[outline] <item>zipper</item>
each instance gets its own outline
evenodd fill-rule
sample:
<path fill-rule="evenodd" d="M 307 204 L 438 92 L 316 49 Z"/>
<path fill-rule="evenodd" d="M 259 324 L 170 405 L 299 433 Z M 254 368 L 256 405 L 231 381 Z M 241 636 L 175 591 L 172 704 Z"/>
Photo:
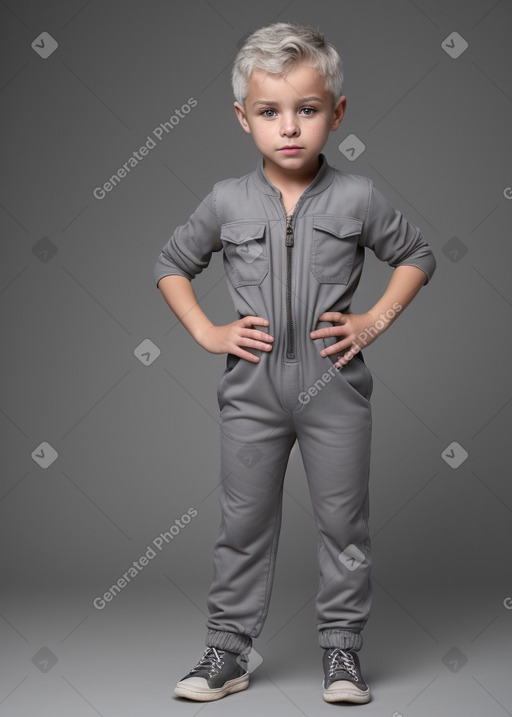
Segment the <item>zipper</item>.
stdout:
<path fill-rule="evenodd" d="M 285 302 L 286 308 L 287 338 L 287 344 L 286 357 L 289 359 L 295 359 L 295 334 L 292 311 L 292 298 L 291 294 L 292 280 L 292 267 L 294 238 L 292 222 L 296 207 L 291 215 L 286 215 L 286 209 L 281 196 L 280 198 L 281 203 L 285 212 L 286 220 L 286 232 L 285 236 L 286 256 L 286 298 Z"/>

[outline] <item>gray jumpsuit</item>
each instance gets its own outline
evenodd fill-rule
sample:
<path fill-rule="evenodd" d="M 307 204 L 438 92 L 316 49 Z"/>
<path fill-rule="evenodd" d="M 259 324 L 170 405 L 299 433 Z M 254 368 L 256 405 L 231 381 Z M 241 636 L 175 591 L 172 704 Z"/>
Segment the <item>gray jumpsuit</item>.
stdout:
<path fill-rule="evenodd" d="M 339 355 L 320 357 L 320 349 L 340 339 L 310 339 L 309 332 L 332 324 L 317 319 L 325 311 L 348 311 L 362 271 L 366 246 L 392 267 L 411 265 L 423 269 L 429 282 L 436 268 L 435 258 L 421 231 L 388 203 L 369 178 L 335 169 L 321 153 L 319 170 L 287 218 L 280 192 L 263 171 L 263 157 L 253 173 L 217 182 L 186 223 L 176 228 L 161 252 L 154 268 L 154 282 L 166 275 L 178 274 L 192 279 L 208 265 L 213 251 L 222 251 L 229 290 L 239 316 L 253 315 L 268 318 L 269 327 L 258 327 L 274 336 L 271 352 L 250 350 L 261 358 L 256 364 L 229 353 L 217 390 L 221 424 L 221 457 L 219 495 L 221 523 L 213 554 L 214 576 L 209 594 L 206 645 L 246 654 L 262 630 L 269 608 L 281 522 L 283 482 L 290 452 L 297 439 L 307 479 L 318 536 L 319 587 L 315 604 L 320 646 L 359 650 L 372 602 L 368 483 L 372 424 L 371 409 L 372 377 L 360 351 L 340 370 L 332 365 Z"/>

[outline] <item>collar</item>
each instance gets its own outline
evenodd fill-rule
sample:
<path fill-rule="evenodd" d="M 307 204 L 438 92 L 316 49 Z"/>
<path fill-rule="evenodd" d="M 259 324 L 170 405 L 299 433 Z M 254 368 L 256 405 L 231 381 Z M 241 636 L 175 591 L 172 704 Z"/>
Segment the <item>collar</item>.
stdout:
<path fill-rule="evenodd" d="M 304 194 L 310 196 L 318 194 L 326 189 L 332 182 L 334 178 L 334 170 L 328 163 L 324 153 L 319 153 L 320 166 L 316 175 L 312 181 L 304 191 Z M 268 178 L 263 168 L 264 159 L 262 156 L 257 167 L 253 174 L 254 181 L 256 186 L 262 193 L 279 197 L 281 193 L 275 185 Z"/>

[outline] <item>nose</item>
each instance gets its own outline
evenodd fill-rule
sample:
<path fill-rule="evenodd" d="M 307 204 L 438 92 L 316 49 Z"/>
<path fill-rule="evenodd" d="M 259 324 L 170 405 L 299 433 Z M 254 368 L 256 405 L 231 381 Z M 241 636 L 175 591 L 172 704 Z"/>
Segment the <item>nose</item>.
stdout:
<path fill-rule="evenodd" d="M 296 116 L 293 112 L 283 112 L 281 119 L 281 125 L 280 130 L 282 135 L 291 136 L 298 135 L 299 131 L 299 127 L 298 122 Z"/>

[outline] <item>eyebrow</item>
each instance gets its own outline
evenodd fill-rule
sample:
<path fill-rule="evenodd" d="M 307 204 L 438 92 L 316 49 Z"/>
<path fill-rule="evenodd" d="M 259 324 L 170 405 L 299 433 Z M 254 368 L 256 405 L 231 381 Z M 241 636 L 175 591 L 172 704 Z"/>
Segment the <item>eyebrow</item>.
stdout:
<path fill-rule="evenodd" d="M 280 102 L 273 100 L 258 100 L 253 103 L 253 107 L 259 104 L 264 104 L 275 105 L 279 106 Z M 316 101 L 321 103 L 325 102 L 322 99 L 315 96 L 309 96 L 311 97 L 300 98 L 299 103 L 311 101 Z"/>

